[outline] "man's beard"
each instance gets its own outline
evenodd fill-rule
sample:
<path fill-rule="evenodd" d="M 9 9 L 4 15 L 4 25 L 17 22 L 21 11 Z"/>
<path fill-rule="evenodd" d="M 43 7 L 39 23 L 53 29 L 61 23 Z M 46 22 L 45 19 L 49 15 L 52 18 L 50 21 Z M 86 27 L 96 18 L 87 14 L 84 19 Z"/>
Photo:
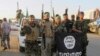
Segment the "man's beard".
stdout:
<path fill-rule="evenodd" d="M 30 26 L 33 27 L 35 27 L 35 24 L 33 20 L 31 23 L 30 21 Z"/>

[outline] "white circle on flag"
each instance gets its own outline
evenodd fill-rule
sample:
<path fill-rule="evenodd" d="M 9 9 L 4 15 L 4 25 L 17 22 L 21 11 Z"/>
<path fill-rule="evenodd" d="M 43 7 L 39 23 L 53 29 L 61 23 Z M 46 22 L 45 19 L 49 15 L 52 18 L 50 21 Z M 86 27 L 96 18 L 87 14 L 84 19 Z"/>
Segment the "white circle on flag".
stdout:
<path fill-rule="evenodd" d="M 67 49 L 73 49 L 75 46 L 75 40 L 74 36 L 66 36 L 64 39 L 64 44 Z"/>

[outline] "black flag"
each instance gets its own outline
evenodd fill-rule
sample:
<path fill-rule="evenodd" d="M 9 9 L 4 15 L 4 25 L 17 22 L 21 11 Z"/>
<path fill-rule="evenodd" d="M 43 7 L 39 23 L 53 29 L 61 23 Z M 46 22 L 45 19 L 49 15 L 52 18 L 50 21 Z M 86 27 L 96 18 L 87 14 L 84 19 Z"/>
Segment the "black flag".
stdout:
<path fill-rule="evenodd" d="M 74 32 L 67 33 L 65 32 L 57 32 L 55 33 L 55 37 L 56 47 L 58 52 L 58 56 L 68 56 L 66 55 L 71 56 L 81 56 L 82 54 L 83 43 L 82 40 L 83 36 L 82 38 L 83 34 L 82 33 Z"/>

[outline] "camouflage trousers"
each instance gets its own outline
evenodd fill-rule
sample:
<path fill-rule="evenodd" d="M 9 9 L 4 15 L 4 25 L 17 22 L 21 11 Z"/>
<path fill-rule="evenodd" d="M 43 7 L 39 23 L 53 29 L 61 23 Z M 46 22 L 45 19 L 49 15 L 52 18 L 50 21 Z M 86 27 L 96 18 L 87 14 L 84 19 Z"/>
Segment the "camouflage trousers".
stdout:
<path fill-rule="evenodd" d="M 36 41 L 26 41 L 25 44 L 25 56 L 40 56 L 41 52 L 40 54 L 40 47 L 38 46 L 38 42 Z"/>
<path fill-rule="evenodd" d="M 83 48 L 83 51 L 82 56 L 87 56 L 86 50 L 87 52 L 86 48 L 87 47 Z"/>
<path fill-rule="evenodd" d="M 83 47 L 83 52 L 82 56 L 87 56 L 87 48 L 88 42 L 89 44 L 88 38 L 86 33 L 84 33 L 85 37 L 83 38 L 87 39 L 85 41 L 87 42 L 86 47 Z"/>
<path fill-rule="evenodd" d="M 41 52 L 41 56 L 51 56 L 52 52 L 51 53 L 52 45 L 52 38 L 48 38 L 50 37 L 46 38 L 45 39 L 45 43 L 44 42 L 43 44 L 42 42 Z M 44 44 L 45 44 L 45 46 L 44 48 Z"/>

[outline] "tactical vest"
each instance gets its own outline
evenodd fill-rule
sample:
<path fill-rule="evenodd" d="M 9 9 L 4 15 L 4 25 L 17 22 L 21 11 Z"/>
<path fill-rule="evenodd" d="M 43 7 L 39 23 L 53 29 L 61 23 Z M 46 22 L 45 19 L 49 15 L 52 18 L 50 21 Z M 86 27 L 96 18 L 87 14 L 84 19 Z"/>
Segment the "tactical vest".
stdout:
<path fill-rule="evenodd" d="M 84 19 L 81 23 L 81 21 L 76 21 L 74 25 L 76 29 L 80 30 L 84 33 L 86 34 L 88 29 L 88 26 L 86 21 Z"/>
<path fill-rule="evenodd" d="M 42 20 L 41 25 L 42 25 L 41 29 L 42 27 L 42 33 L 46 34 L 45 35 L 45 37 L 52 37 L 53 36 L 52 23 L 49 21 Z"/>
<path fill-rule="evenodd" d="M 32 27 L 31 28 L 32 31 L 31 34 L 26 34 L 26 40 L 36 41 L 39 36 L 39 28 L 36 26 Z"/>

